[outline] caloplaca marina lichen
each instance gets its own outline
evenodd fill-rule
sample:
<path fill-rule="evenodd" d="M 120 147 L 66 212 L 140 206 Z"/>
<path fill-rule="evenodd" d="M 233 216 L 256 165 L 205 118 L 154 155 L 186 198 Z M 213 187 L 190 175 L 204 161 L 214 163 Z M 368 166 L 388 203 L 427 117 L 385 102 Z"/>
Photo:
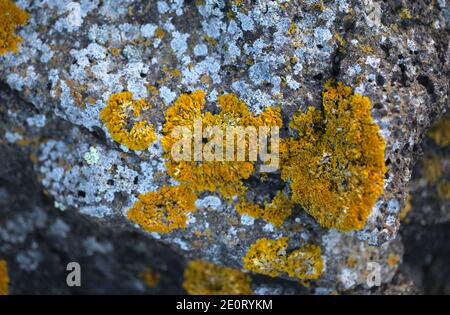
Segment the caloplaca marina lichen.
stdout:
<path fill-rule="evenodd" d="M 100 118 L 105 124 L 112 138 L 117 142 L 124 145 L 131 150 L 142 150 L 147 149 L 152 142 L 156 140 L 156 136 L 152 124 L 142 117 L 143 112 L 149 109 L 149 105 L 144 99 L 134 100 L 131 92 L 125 91 L 111 95 L 107 102 L 107 106 L 101 111 Z"/>
<path fill-rule="evenodd" d="M 156 287 L 159 284 L 160 280 L 160 274 L 154 271 L 151 267 L 147 267 L 145 270 L 140 273 L 140 278 L 143 280 L 147 287 L 152 289 Z"/>
<path fill-rule="evenodd" d="M 0 56 L 6 53 L 11 51 L 15 53 L 17 52 L 19 43 L 22 42 L 22 38 L 14 33 L 16 28 L 25 24 L 29 18 L 29 14 L 18 7 L 13 1 L 9 0 L 0 0 Z"/>
<path fill-rule="evenodd" d="M 246 200 L 241 200 L 236 204 L 236 209 L 240 215 L 246 214 L 252 217 L 256 218 L 260 218 L 265 220 L 273 224 L 274 226 L 279 227 L 281 226 L 286 218 L 290 216 L 293 205 L 292 201 L 282 192 L 278 191 L 274 198 L 270 203 L 266 201 L 263 208 L 258 204 L 251 203 Z"/>
<path fill-rule="evenodd" d="M 193 260 L 188 263 L 184 273 L 184 278 L 183 287 L 189 294 L 196 295 L 248 295 L 252 293 L 250 276 L 239 270 L 227 267 L 223 267 L 201 260 Z"/>
<path fill-rule="evenodd" d="M 323 261 L 321 257 L 321 248 L 313 244 L 308 244 L 295 250 L 289 251 L 288 244 L 289 239 L 286 237 L 282 237 L 276 240 L 273 240 L 265 238 L 259 239 L 255 244 L 251 245 L 247 253 L 243 259 L 245 268 L 251 271 L 273 277 L 278 277 L 281 273 L 285 273 L 290 277 L 306 280 L 317 279 L 320 275 L 323 269 Z"/>
<path fill-rule="evenodd" d="M 8 295 L 9 293 L 9 278 L 7 264 L 5 260 L 0 260 L 0 295 Z"/>
<path fill-rule="evenodd" d="M 241 195 L 246 191 L 242 181 L 249 178 L 254 170 L 254 162 L 247 159 L 241 161 L 236 158 L 229 160 L 197 160 L 192 154 L 190 160 L 177 161 L 172 158 L 172 147 L 182 139 L 182 135 L 174 136 L 172 131 L 177 127 L 183 127 L 192 134 L 194 133 L 194 120 L 198 118 L 202 125 L 218 127 L 221 134 L 226 135 L 225 129 L 229 126 L 253 127 L 266 126 L 281 126 L 282 122 L 280 109 L 269 107 L 258 116 L 251 113 L 245 103 L 232 94 L 223 95 L 218 97 L 217 102 L 221 110 L 217 115 L 210 112 L 202 113 L 205 103 L 205 94 L 202 90 L 187 94 L 182 94 L 166 112 L 166 121 L 163 132 L 162 144 L 165 152 L 167 173 L 178 181 L 198 192 L 206 190 L 213 192 L 218 191 L 225 197 L 231 197 L 237 195 Z M 226 137 L 222 137 L 220 141 L 224 141 L 222 148 L 226 148 Z M 226 152 L 215 152 L 222 156 Z M 213 132 L 210 137 L 213 138 L 217 133 Z M 249 149 L 247 141 L 245 148 Z M 204 134 L 199 137 L 204 139 Z M 207 141 L 212 140 L 207 136 Z"/>
<path fill-rule="evenodd" d="M 370 111 L 371 105 L 369 98 L 356 93 L 352 94 L 352 89 L 340 82 L 336 84 L 330 81 L 325 84 L 322 103 L 323 111 L 310 106 L 306 113 L 297 113 L 293 118 L 289 126 L 298 132 L 298 136 L 287 139 L 282 143 L 282 178 L 290 183 L 292 194 L 292 201 L 299 204 L 324 227 L 347 231 L 361 229 L 364 225 L 376 200 L 383 191 L 384 176 L 386 169 L 384 158 L 385 142 L 379 134 L 379 126 L 373 122 Z"/>
<path fill-rule="evenodd" d="M 195 203 L 197 196 L 193 193 L 191 189 L 185 186 L 164 186 L 156 192 L 150 192 L 139 195 L 138 200 L 128 212 L 128 218 L 138 224 L 144 229 L 150 232 L 166 233 L 178 228 L 186 228 L 187 214 L 195 211 Z"/>

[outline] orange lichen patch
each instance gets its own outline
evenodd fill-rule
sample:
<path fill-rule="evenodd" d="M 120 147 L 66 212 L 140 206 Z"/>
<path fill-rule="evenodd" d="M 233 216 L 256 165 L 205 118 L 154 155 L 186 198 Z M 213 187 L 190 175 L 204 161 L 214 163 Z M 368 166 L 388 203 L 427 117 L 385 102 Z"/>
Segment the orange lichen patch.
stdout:
<path fill-rule="evenodd" d="M 188 188 L 184 186 L 164 186 L 156 192 L 150 192 L 139 195 L 138 199 L 133 206 L 128 212 L 128 218 L 139 225 L 148 232 L 168 233 L 174 229 L 186 227 L 187 214 L 195 211 L 195 203 L 197 196 Z"/>
<path fill-rule="evenodd" d="M 121 54 L 121 50 L 120 48 L 112 47 L 114 48 L 110 48 L 110 51 L 113 56 L 117 57 Z"/>
<path fill-rule="evenodd" d="M 449 145 L 450 143 L 450 115 L 446 116 L 439 120 L 440 121 L 429 130 L 428 135 L 429 136 L 439 145 L 445 147 Z"/>
<path fill-rule="evenodd" d="M 387 262 L 388 266 L 392 268 L 396 266 L 397 266 L 401 259 L 401 257 L 397 255 L 393 254 L 390 254 L 388 257 Z"/>
<path fill-rule="evenodd" d="M 311 5 L 311 7 L 312 9 L 320 11 L 324 11 L 325 10 L 325 6 L 323 2 L 323 0 L 320 0 L 316 2 Z"/>
<path fill-rule="evenodd" d="M 217 40 L 212 37 L 211 37 L 207 35 L 206 35 L 203 37 L 204 39 L 208 44 L 212 46 L 216 46 L 217 44 Z"/>
<path fill-rule="evenodd" d="M 160 279 L 160 275 L 152 270 L 153 269 L 149 267 L 140 273 L 141 280 L 142 279 L 147 286 L 147 287 L 151 288 L 155 288 L 159 283 Z"/>
<path fill-rule="evenodd" d="M 337 42 L 340 47 L 341 47 L 345 46 L 346 42 L 338 32 L 334 32 L 333 35 Z"/>
<path fill-rule="evenodd" d="M 286 273 L 291 277 L 297 278 L 301 280 L 306 280 L 317 279 L 320 275 L 323 269 L 323 261 L 321 257 L 321 252 L 320 247 L 312 244 L 308 244 L 298 249 L 288 252 L 288 237 L 282 237 L 276 240 L 272 240 L 265 238 L 260 239 L 250 247 L 246 255 L 243 259 L 244 263 L 244 268 L 254 272 L 274 277 L 278 276 L 282 273 Z"/>
<path fill-rule="evenodd" d="M 280 146 L 282 179 L 289 182 L 292 190 L 292 201 L 299 204 L 323 226 L 329 228 L 335 228 L 341 231 L 347 231 L 361 229 L 364 225 L 376 200 L 383 190 L 383 180 L 386 169 L 384 160 L 385 142 L 378 132 L 380 128 L 373 122 L 370 111 L 371 105 L 369 97 L 364 97 L 359 94 L 352 94 L 352 89 L 340 83 L 327 82 L 323 94 L 323 112 L 311 106 L 305 114 L 295 114 L 289 126 L 298 131 L 298 137 L 286 139 Z"/>
<path fill-rule="evenodd" d="M 239 201 L 236 205 L 236 209 L 240 215 L 246 214 L 252 217 L 257 218 L 261 218 L 273 224 L 274 226 L 279 227 L 283 224 L 284 220 L 291 215 L 293 203 L 279 190 L 273 199 L 271 203 L 265 201 L 264 208 L 257 204 L 252 204 L 245 200 Z"/>
<path fill-rule="evenodd" d="M 287 29 L 287 34 L 289 35 L 293 35 L 297 33 L 297 27 L 296 23 L 291 23 L 291 24 L 288 30 Z"/>
<path fill-rule="evenodd" d="M 24 25 L 27 21 L 29 17 L 29 14 L 18 7 L 16 5 L 13 1 L 7 0 L 0 0 L 0 56 L 6 53 L 11 51 L 15 53 L 17 52 L 18 44 L 24 40 L 22 38 L 15 34 L 15 29 L 19 26 Z"/>
<path fill-rule="evenodd" d="M 373 54 L 374 52 L 373 48 L 370 45 L 366 44 L 363 44 L 359 45 L 359 48 L 363 53 L 368 54 Z"/>
<path fill-rule="evenodd" d="M 188 263 L 186 270 L 185 268 L 183 287 L 190 295 L 248 295 L 252 294 L 251 285 L 251 280 L 249 276 L 239 270 L 220 266 L 201 260 L 193 260 Z"/>
<path fill-rule="evenodd" d="M 244 3 L 244 0 L 232 0 L 230 1 L 232 5 L 233 4 L 239 7 L 240 6 Z"/>
<path fill-rule="evenodd" d="M 9 280 L 7 264 L 5 260 L 0 260 L 0 295 L 8 295 L 9 293 Z"/>
<path fill-rule="evenodd" d="M 436 183 L 439 179 L 442 174 L 442 162 L 440 157 L 433 155 L 426 157 L 423 161 L 423 172 L 426 179 L 431 183 Z"/>
<path fill-rule="evenodd" d="M 437 186 L 437 193 L 439 198 L 442 199 L 450 199 L 450 183 L 446 180 L 441 180 Z"/>
<path fill-rule="evenodd" d="M 401 211 L 400 210 L 399 216 L 400 220 L 405 220 L 408 214 L 412 209 L 411 198 L 410 194 L 408 193 L 405 204 Z"/>
<path fill-rule="evenodd" d="M 105 124 L 113 140 L 126 146 L 132 150 L 145 150 L 152 142 L 156 140 L 156 136 L 152 124 L 141 118 L 141 111 L 149 109 L 149 106 L 144 99 L 136 100 L 132 100 L 132 93 L 128 92 L 119 92 L 111 95 L 108 100 L 107 105 L 100 113 L 100 118 Z"/>
<path fill-rule="evenodd" d="M 404 7 L 400 10 L 399 15 L 402 20 L 408 20 L 412 19 L 412 17 L 411 13 L 408 8 Z"/>
<path fill-rule="evenodd" d="M 160 27 L 158 27 L 155 31 L 155 36 L 161 39 L 165 37 L 166 33 L 166 31 Z"/>
<path fill-rule="evenodd" d="M 357 261 L 357 257 L 353 256 L 349 256 L 347 259 L 347 266 L 351 268 L 353 268 L 357 265 L 358 259 Z"/>
<path fill-rule="evenodd" d="M 254 126 L 257 131 L 259 126 L 282 126 L 280 108 L 268 108 L 258 116 L 252 114 L 245 103 L 241 101 L 233 94 L 229 94 L 218 97 L 218 104 L 222 111 L 216 115 L 209 112 L 202 113 L 205 101 L 205 94 L 202 90 L 188 94 L 182 94 L 166 112 L 166 122 L 163 132 L 162 145 L 165 152 L 167 172 L 176 180 L 198 192 L 206 190 L 213 192 L 217 190 L 225 197 L 229 198 L 235 195 L 242 195 L 246 190 L 241 180 L 248 179 L 254 170 L 254 162 L 247 159 L 237 160 L 237 150 L 234 151 L 234 159 L 226 159 L 226 127 L 241 127 Z M 212 157 L 218 152 L 219 159 L 212 158 L 208 160 L 204 155 L 199 158 L 194 156 L 194 145 L 192 140 L 183 150 L 189 151 L 187 159 L 174 159 L 172 150 L 175 144 L 184 138 L 182 134 L 174 135 L 175 128 L 185 128 L 186 131 L 195 136 L 194 124 L 197 120 L 205 129 L 198 138 L 207 139 L 207 144 L 201 143 L 201 152 L 209 151 Z M 222 153 L 217 147 L 206 149 L 210 141 L 216 140 L 217 133 L 206 131 L 208 127 L 217 128 L 224 135 L 218 140 L 222 145 Z M 250 152 L 248 138 L 248 134 L 244 140 L 246 158 Z"/>

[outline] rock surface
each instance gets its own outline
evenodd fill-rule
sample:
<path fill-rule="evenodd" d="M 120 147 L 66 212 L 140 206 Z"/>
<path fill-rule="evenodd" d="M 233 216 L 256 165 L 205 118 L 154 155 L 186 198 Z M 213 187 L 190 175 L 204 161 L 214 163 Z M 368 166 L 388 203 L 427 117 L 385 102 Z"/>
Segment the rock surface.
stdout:
<path fill-rule="evenodd" d="M 406 293 L 411 288 L 396 272 L 404 250 L 399 231 L 401 210 L 407 200 L 407 187 L 424 133 L 449 108 L 449 50 L 450 4 L 446 1 L 312 1 L 200 1 L 80 1 L 80 19 L 61 1 L 22 1 L 16 2 L 31 15 L 29 22 L 17 32 L 23 39 L 19 53 L 0 56 L 2 143 L 2 177 L 9 183 L 2 186 L 3 202 L 0 221 L 0 254 L 11 262 L 13 276 L 19 269 L 31 272 L 42 266 L 65 273 L 49 253 L 55 250 L 67 255 L 73 249 L 76 259 L 89 261 L 89 252 L 99 252 L 92 266 L 92 285 L 84 292 L 114 292 L 116 281 L 121 282 L 120 292 L 146 292 L 136 275 L 149 265 L 167 278 L 158 290 L 179 292 L 183 258 L 198 258 L 234 268 L 242 268 L 242 259 L 251 245 L 261 238 L 288 237 L 293 250 L 309 242 L 320 246 L 325 266 L 322 276 L 305 289 L 290 281 L 262 279 L 258 292 L 277 293 L 327 293 L 352 290 L 367 292 L 368 262 L 379 263 L 383 284 L 397 283 Z M 155 110 L 151 120 L 160 139 L 164 122 L 164 112 L 182 93 L 201 89 L 206 92 L 207 108 L 214 112 L 218 95 L 232 91 L 256 114 L 266 107 L 280 105 L 284 120 L 288 121 L 296 110 L 305 111 L 308 106 L 320 106 L 322 88 L 329 78 L 335 78 L 371 99 L 373 118 L 386 142 L 385 162 L 388 168 L 384 188 L 363 230 L 346 233 L 325 229 L 298 206 L 280 229 L 262 220 L 239 215 L 233 206 L 216 193 L 202 193 L 196 203 L 197 211 L 189 217 L 186 228 L 165 234 L 138 232 L 125 215 L 139 195 L 173 183 L 166 171 L 159 141 L 143 151 L 133 151 L 113 141 L 99 117 L 110 95 L 125 90 L 132 91 L 134 98 L 149 98 Z M 276 174 L 263 181 L 255 175 L 245 182 L 248 191 L 261 201 L 268 200 L 285 185 Z M 436 216 L 425 215 L 423 220 L 448 221 L 448 201 Z M 67 288 L 36 287 L 36 291 L 66 292 Z M 79 235 L 65 243 L 68 226 Z M 28 292 L 18 278 L 13 292 Z M 123 278 L 114 278 L 117 268 L 127 265 Z M 103 280 L 96 278 L 96 270 L 102 270 Z M 99 281 L 107 283 L 97 290 L 94 284 Z M 46 198 L 36 193 L 43 187 Z M 17 193 L 23 185 L 28 193 Z M 22 201 L 26 210 L 17 210 Z M 34 176 L 38 182 L 28 183 Z M 99 230 L 91 234 L 89 227 Z"/>

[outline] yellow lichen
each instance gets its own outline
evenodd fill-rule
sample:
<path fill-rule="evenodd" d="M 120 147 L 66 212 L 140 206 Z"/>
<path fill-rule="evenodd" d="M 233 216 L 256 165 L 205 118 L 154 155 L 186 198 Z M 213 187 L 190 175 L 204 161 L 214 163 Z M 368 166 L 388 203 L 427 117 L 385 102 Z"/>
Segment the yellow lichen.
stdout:
<path fill-rule="evenodd" d="M 291 23 L 291 24 L 287 32 L 288 35 L 292 35 L 296 34 L 297 30 L 297 24 L 295 23 Z"/>
<path fill-rule="evenodd" d="M 355 268 L 358 262 L 358 258 L 355 256 L 349 256 L 347 259 L 347 266 L 353 269 L 354 268 Z"/>
<path fill-rule="evenodd" d="M 145 230 L 150 232 L 167 233 L 174 229 L 186 227 L 187 214 L 195 211 L 195 203 L 197 196 L 188 188 L 184 186 L 164 186 L 156 192 L 150 192 L 139 195 L 138 199 L 133 206 L 128 212 L 128 218 L 141 226 Z"/>
<path fill-rule="evenodd" d="M 371 105 L 369 98 L 356 94 L 352 94 L 352 89 L 341 83 L 336 84 L 330 81 L 326 83 L 323 95 L 323 111 L 310 107 L 306 113 L 295 114 L 289 126 L 298 132 L 298 137 L 287 139 L 280 144 L 282 178 L 290 183 L 292 194 L 292 201 L 299 204 L 323 226 L 329 228 L 335 228 L 341 231 L 348 231 L 362 228 L 376 200 L 383 190 L 383 180 L 386 169 L 384 159 L 385 143 L 382 137 L 378 134 L 379 128 L 372 120 L 370 111 Z"/>
<path fill-rule="evenodd" d="M 411 13 L 408 8 L 404 7 L 400 10 L 399 15 L 402 20 L 408 20 L 412 19 L 412 17 Z"/>
<path fill-rule="evenodd" d="M 277 277 L 282 273 L 287 273 L 289 277 L 297 278 L 301 280 L 306 280 L 317 279 L 320 275 L 323 269 L 323 261 L 321 257 L 321 252 L 320 247 L 312 244 L 308 244 L 298 249 L 288 252 L 288 237 L 282 237 L 276 240 L 272 240 L 265 238 L 259 239 L 255 244 L 251 245 L 246 255 L 243 259 L 245 268 L 251 271 L 273 277 Z"/>
<path fill-rule="evenodd" d="M 207 35 L 206 35 L 203 37 L 204 39 L 208 44 L 212 46 L 216 46 L 217 44 L 217 40 L 212 37 L 211 37 Z"/>
<path fill-rule="evenodd" d="M 232 0 L 230 1 L 232 5 L 233 4 L 238 7 L 242 5 L 244 2 L 244 0 Z"/>
<path fill-rule="evenodd" d="M 333 34 L 335 39 L 336 39 L 337 42 L 340 47 L 344 47 L 346 43 L 346 42 L 342 36 L 337 32 L 335 31 Z"/>
<path fill-rule="evenodd" d="M 11 51 L 15 53 L 17 52 L 18 43 L 20 43 L 24 40 L 21 37 L 15 34 L 15 29 L 19 26 L 24 25 L 27 21 L 29 17 L 29 14 L 18 7 L 16 5 L 13 1 L 9 0 L 0 0 L 0 56 L 6 53 Z"/>
<path fill-rule="evenodd" d="M 450 185 L 449 181 L 445 180 L 441 180 L 437 186 L 437 193 L 439 198 L 442 199 L 450 199 Z"/>
<path fill-rule="evenodd" d="M 248 295 L 252 294 L 251 285 L 251 280 L 249 276 L 239 270 L 220 266 L 201 260 L 193 260 L 188 263 L 186 270 L 185 268 L 183 287 L 190 295 Z"/>
<path fill-rule="evenodd" d="M 442 174 L 442 162 L 440 157 L 433 155 L 431 155 L 426 157 L 423 161 L 423 172 L 426 179 L 431 183 L 436 183 L 439 179 Z"/>
<path fill-rule="evenodd" d="M 0 295 L 8 295 L 9 293 L 9 280 L 7 264 L 5 260 L 0 260 Z"/>
<path fill-rule="evenodd" d="M 325 10 L 325 6 L 323 2 L 323 0 L 320 0 L 316 2 L 311 5 L 311 7 L 312 9 L 320 11 L 324 11 Z"/>
<path fill-rule="evenodd" d="M 401 220 L 405 220 L 408 214 L 412 209 L 411 199 L 411 195 L 408 193 L 404 207 L 401 210 L 399 214 L 400 221 Z"/>
<path fill-rule="evenodd" d="M 190 160 L 175 160 L 172 155 L 172 149 L 175 143 L 179 142 L 184 136 L 174 136 L 172 132 L 177 128 L 183 127 L 194 135 L 194 121 L 198 120 L 205 128 L 203 140 L 211 141 L 216 136 L 212 132 L 210 137 L 206 131 L 206 126 L 217 127 L 223 134 L 223 151 L 218 154 L 225 157 L 226 140 L 226 130 L 227 126 L 242 127 L 253 126 L 257 128 L 261 126 L 282 126 L 280 108 L 268 108 L 258 116 L 252 114 L 245 103 L 241 101 L 233 94 L 229 94 L 217 97 L 221 112 L 217 114 L 202 111 L 205 101 L 205 94 L 202 90 L 187 94 L 182 94 L 166 112 L 166 121 L 163 131 L 164 135 L 161 141 L 165 152 L 167 172 L 174 179 L 198 192 L 206 190 L 211 191 L 219 191 L 225 198 L 243 194 L 245 190 L 242 180 L 249 178 L 254 170 L 254 162 L 247 159 L 243 161 L 235 159 L 229 160 L 225 158 L 223 160 L 211 159 L 207 161 L 203 158 L 199 159 L 190 154 Z M 248 141 L 245 142 L 246 153 L 249 153 Z M 200 144 L 203 153 L 207 144 Z M 195 147 L 192 143 L 191 149 Z"/>
<path fill-rule="evenodd" d="M 166 31 L 160 27 L 158 27 L 155 31 L 155 36 L 160 39 L 163 39 L 165 37 L 166 33 Z"/>
<path fill-rule="evenodd" d="M 359 48 L 363 53 L 368 54 L 373 54 L 374 52 L 373 48 L 368 44 L 361 44 L 359 47 Z"/>
<path fill-rule="evenodd" d="M 144 99 L 136 100 L 132 100 L 132 92 L 119 92 L 111 95 L 108 100 L 107 105 L 100 113 L 100 118 L 105 124 L 112 138 L 117 142 L 124 145 L 132 150 L 143 150 L 149 147 L 152 142 L 156 140 L 156 136 L 151 123 L 141 117 L 142 111 L 149 109 L 149 106 Z"/>
<path fill-rule="evenodd" d="M 392 268 L 396 267 L 401 260 L 401 257 L 397 255 L 393 254 L 390 254 L 388 257 L 387 262 L 388 266 Z"/>
<path fill-rule="evenodd" d="M 439 145 L 443 147 L 449 146 L 450 142 L 450 115 L 446 116 L 439 120 L 440 121 L 429 130 L 428 135 L 429 136 Z"/>
<path fill-rule="evenodd" d="M 273 199 L 271 203 L 265 202 L 263 209 L 260 205 L 247 202 L 249 201 L 243 200 L 239 201 L 236 206 L 236 209 L 240 215 L 246 214 L 252 217 L 257 218 L 261 218 L 273 224 L 274 226 L 279 227 L 281 226 L 286 218 L 290 216 L 293 205 L 291 201 L 279 190 Z"/>
<path fill-rule="evenodd" d="M 153 269 L 149 267 L 140 273 L 141 280 L 142 279 L 147 286 L 147 287 L 151 288 L 155 288 L 159 283 L 160 279 L 160 275 L 152 270 Z"/>

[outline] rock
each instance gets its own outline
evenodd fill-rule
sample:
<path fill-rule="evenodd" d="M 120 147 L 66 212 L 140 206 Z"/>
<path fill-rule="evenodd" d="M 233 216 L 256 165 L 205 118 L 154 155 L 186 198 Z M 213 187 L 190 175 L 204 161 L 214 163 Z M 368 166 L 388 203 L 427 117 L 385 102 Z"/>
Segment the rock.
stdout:
<path fill-rule="evenodd" d="M 89 1 L 76 8 L 68 8 L 62 0 L 45 3 L 23 0 L 17 4 L 31 14 L 28 23 L 17 32 L 24 39 L 17 54 L 9 53 L 0 57 L 1 103 L 8 104 L 2 111 L 2 135 L 4 146 L 20 145 L 32 157 L 33 165 L 28 171 L 35 174 L 56 208 L 70 214 L 76 227 L 93 226 L 115 232 L 110 244 L 114 248 L 137 247 L 135 237 L 150 249 L 161 245 L 143 240 L 150 238 L 166 244 L 184 258 L 199 258 L 221 265 L 241 269 L 246 252 L 258 239 L 288 237 L 290 250 L 312 243 L 320 247 L 324 268 L 319 279 L 313 282 L 308 292 L 327 293 L 363 287 L 367 291 L 368 263 L 379 263 L 382 283 L 391 283 L 404 250 L 398 234 L 401 209 L 406 200 L 407 186 L 423 135 L 429 126 L 448 109 L 449 81 L 449 7 L 443 0 L 435 3 L 392 1 L 262 1 L 256 4 L 250 1 L 152 1 L 147 4 L 131 1 Z M 196 211 L 188 216 L 186 227 L 164 234 L 142 232 L 137 236 L 126 214 L 140 195 L 176 183 L 167 172 L 160 140 L 164 129 L 166 111 L 182 93 L 203 90 L 206 95 L 206 110 L 217 114 L 217 97 L 230 92 L 246 103 L 253 114 L 258 115 L 266 108 L 280 106 L 283 119 L 282 137 L 293 135 L 287 126 L 295 111 L 305 112 L 308 106 L 320 107 L 324 83 L 333 78 L 342 81 L 356 92 L 368 96 L 372 104 L 371 115 L 386 143 L 384 192 L 378 199 L 363 230 L 345 233 L 322 227 L 300 207 L 296 207 L 280 228 L 260 219 L 242 219 L 231 202 L 216 192 L 200 193 Z M 131 92 L 134 99 L 146 98 L 152 105 L 150 120 L 159 139 L 143 151 L 134 151 L 113 141 L 99 114 L 111 95 L 125 90 Z M 244 183 L 248 195 L 261 202 L 270 201 L 279 189 L 289 194 L 289 185 L 280 179 L 279 172 L 263 176 L 257 172 Z M 27 248 L 22 261 L 35 261 L 47 256 L 35 248 Z M 86 232 L 87 243 L 106 242 Z M 58 210 L 52 209 L 49 217 L 57 227 Z M 29 176 L 20 171 L 4 176 L 15 182 L 14 176 Z M 2 162 L 10 160 L 10 153 L 2 156 Z M 7 210 L 5 223 L 13 219 Z M 24 162 L 14 160 L 17 170 Z M 139 270 L 141 265 L 129 267 Z"/>

